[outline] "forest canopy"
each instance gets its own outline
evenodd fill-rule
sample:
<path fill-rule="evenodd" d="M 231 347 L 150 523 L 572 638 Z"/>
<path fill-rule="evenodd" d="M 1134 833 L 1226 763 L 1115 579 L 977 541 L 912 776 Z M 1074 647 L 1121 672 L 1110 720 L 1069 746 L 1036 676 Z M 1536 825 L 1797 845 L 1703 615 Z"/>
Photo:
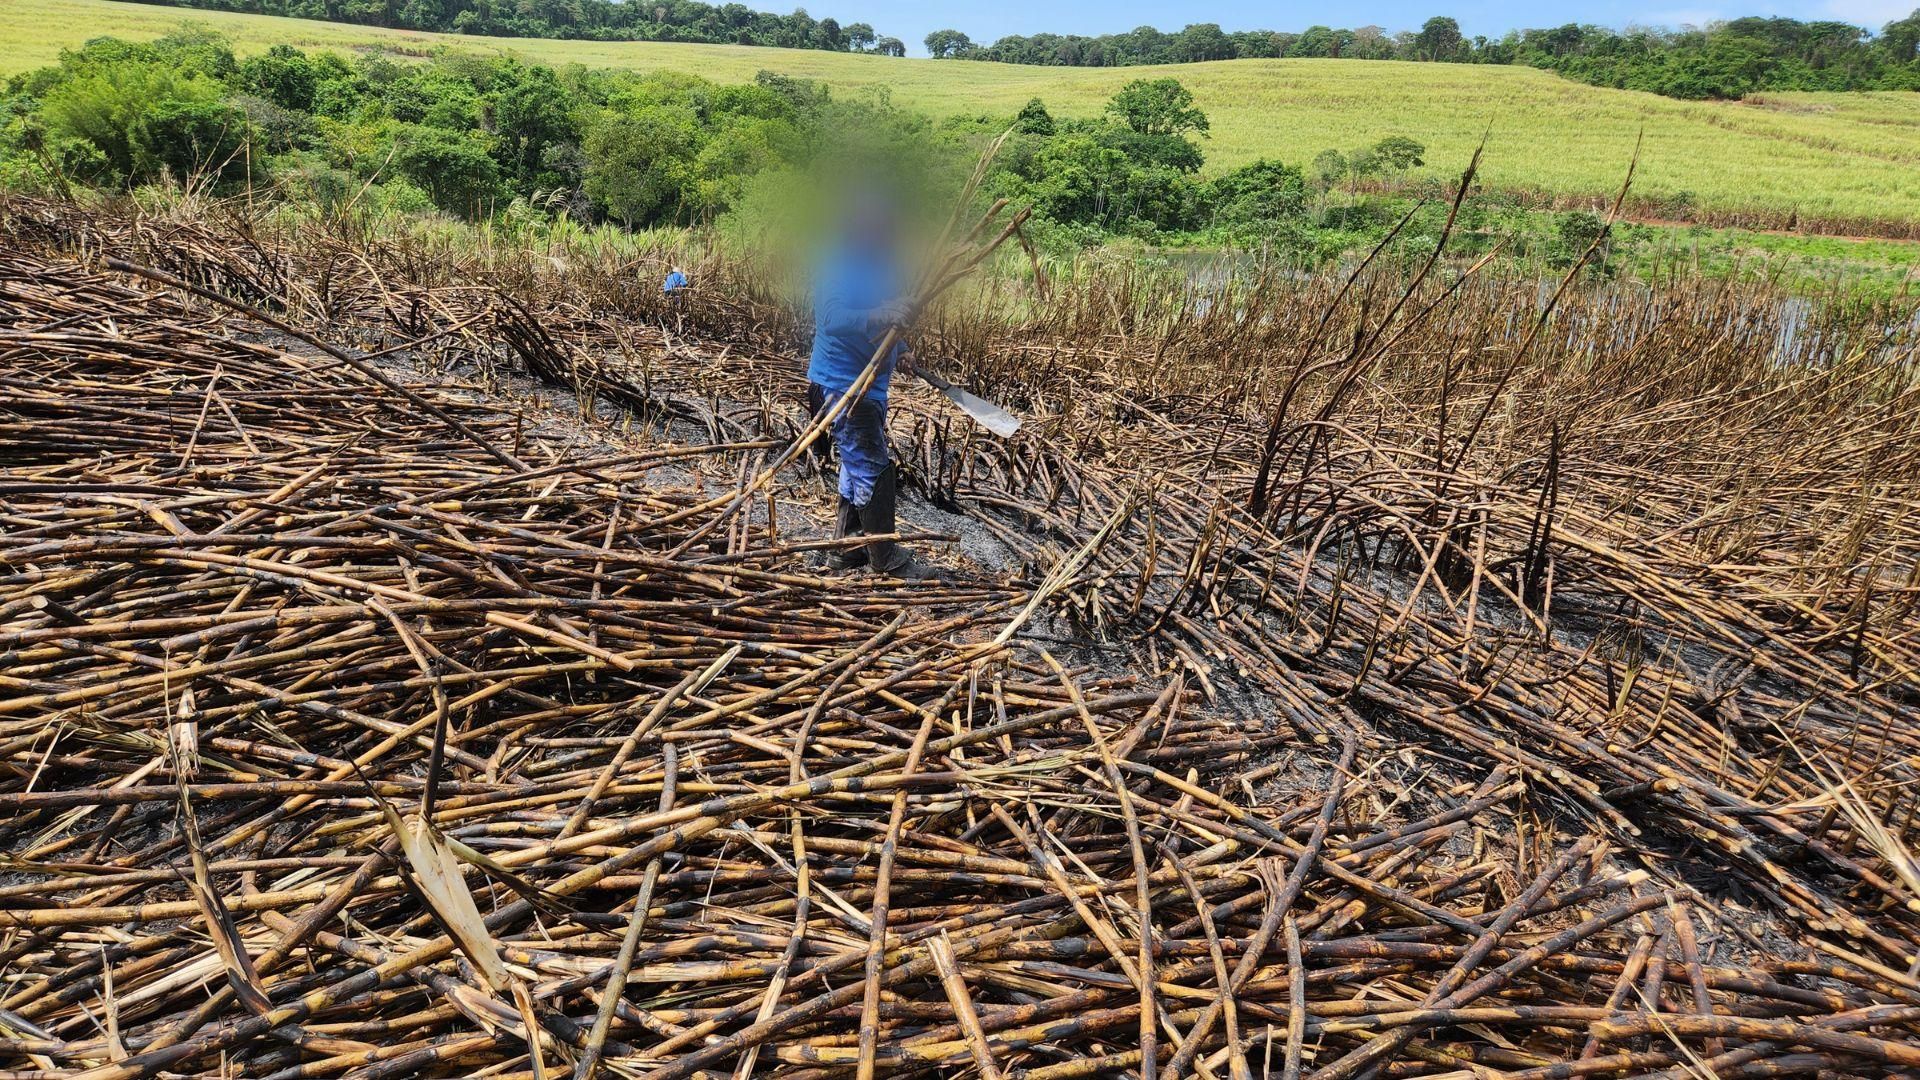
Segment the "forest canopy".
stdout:
<path fill-rule="evenodd" d="M 1262 30 L 1227 32 L 1216 24 L 1191 24 L 1175 34 L 1144 26 L 1125 33 L 1095 36 L 1050 33 L 1005 37 L 982 47 L 953 29 L 937 31 L 925 41 L 930 56 L 1036 65 L 1110 67 L 1251 58 L 1320 58 L 1521 65 L 1551 70 L 1589 84 L 1651 92 L 1678 98 L 1735 98 L 1761 90 L 1920 90 L 1920 10 L 1887 24 L 1877 34 L 1845 22 L 1755 16 L 1676 30 L 1639 27 L 1617 30 L 1585 23 L 1512 31 L 1498 38 L 1465 36 L 1455 18 L 1431 17 L 1418 30 L 1391 33 L 1376 24 L 1347 29 L 1315 24 L 1298 33 Z"/>
<path fill-rule="evenodd" d="M 13 78 L 0 94 L 0 184 L 25 189 L 129 191 L 151 186 L 222 193 L 268 191 L 332 218 L 350 212 L 438 212 L 470 220 L 521 221 L 565 219 L 634 229 L 793 214 L 792 193 L 836 170 L 859 179 L 961 176 L 984 144 L 1012 125 L 1014 133 L 988 182 L 989 190 L 1035 208 L 1035 232 L 1053 245 L 1093 244 L 1110 237 L 1212 236 L 1224 242 L 1267 242 L 1306 228 L 1310 192 L 1398 176 L 1419 163 L 1420 145 L 1404 138 L 1342 156 L 1342 169 L 1310 180 L 1300 162 L 1259 161 L 1211 178 L 1202 174 L 1209 119 L 1175 78 L 1138 79 L 1118 90 L 1098 117 L 1055 118 L 1038 98 L 1013 115 L 930 118 L 892 105 L 884 95 L 836 96 L 819 83 L 763 71 L 752 83 L 727 85 L 680 73 L 551 68 L 510 58 L 447 54 L 416 62 L 278 47 L 242 60 L 214 33 L 190 28 L 146 44 L 101 37 L 63 55 L 60 63 Z"/>
<path fill-rule="evenodd" d="M 815 19 L 802 7 L 784 15 L 755 10 L 740 3 L 709 4 L 694 0 L 348 0 L 142 0 L 172 6 L 282 16 L 401 29 L 515 37 L 715 43 L 903 55 L 906 49 L 900 39 L 879 35 L 871 25 L 859 22 L 843 24 L 830 17 Z"/>

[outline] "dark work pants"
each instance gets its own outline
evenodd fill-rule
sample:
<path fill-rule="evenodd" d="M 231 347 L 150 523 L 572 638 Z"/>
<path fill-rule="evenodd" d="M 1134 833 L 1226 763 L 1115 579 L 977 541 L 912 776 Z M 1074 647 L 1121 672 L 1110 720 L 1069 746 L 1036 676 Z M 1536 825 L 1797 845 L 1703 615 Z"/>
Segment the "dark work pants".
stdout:
<path fill-rule="evenodd" d="M 839 495 L 857 506 L 864 507 L 871 501 L 875 484 L 891 462 L 886 436 L 886 401 L 867 395 L 855 402 L 836 419 L 831 429 L 840 464 L 839 477 Z M 810 389 L 819 393 L 822 411 L 833 406 L 839 395 L 816 385 Z"/>

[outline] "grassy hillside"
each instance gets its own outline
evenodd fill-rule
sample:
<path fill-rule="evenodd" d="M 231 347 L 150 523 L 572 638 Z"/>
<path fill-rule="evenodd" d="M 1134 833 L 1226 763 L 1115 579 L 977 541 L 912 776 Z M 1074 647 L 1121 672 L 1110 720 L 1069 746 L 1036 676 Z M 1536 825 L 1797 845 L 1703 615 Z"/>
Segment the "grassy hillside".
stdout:
<path fill-rule="evenodd" d="M 0 7 L 0 75 L 49 63 L 61 49 L 105 33 L 141 39 L 163 34 L 188 17 L 226 33 L 244 54 L 278 43 L 340 49 L 377 47 L 418 54 L 443 46 L 515 54 L 541 63 L 690 71 L 722 81 L 747 80 L 761 68 L 822 80 L 848 93 L 883 87 L 901 105 L 937 113 L 1010 112 L 1037 96 L 1059 115 L 1092 115 L 1116 88 L 1134 78 L 1171 73 L 1188 85 L 1214 121 L 1207 149 L 1212 167 L 1232 166 L 1264 155 L 1302 163 L 1325 148 L 1350 148 L 1398 133 L 1428 144 L 1428 171 L 1450 173 L 1462 166 L 1484 132 L 1490 138 L 1483 176 L 1490 185 L 1601 199 L 1618 185 L 1639 133 L 1646 134 L 1636 191 L 1647 199 L 1684 201 L 1722 221 L 1754 210 L 1753 224 L 1778 224 L 1791 212 L 1806 225 L 1838 230 L 1867 221 L 1920 223 L 1920 94 L 1772 94 L 1746 103 L 1696 103 L 1591 87 L 1523 68 L 1326 60 L 1241 60 L 1158 68 L 1071 69 L 923 60 L 730 46 L 463 37 L 93 0 L 5 0 Z"/>

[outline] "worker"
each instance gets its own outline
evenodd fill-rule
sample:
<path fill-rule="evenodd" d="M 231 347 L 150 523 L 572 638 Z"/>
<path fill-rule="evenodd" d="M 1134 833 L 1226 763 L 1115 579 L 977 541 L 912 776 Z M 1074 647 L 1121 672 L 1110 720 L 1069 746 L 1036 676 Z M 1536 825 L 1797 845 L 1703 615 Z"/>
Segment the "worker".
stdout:
<path fill-rule="evenodd" d="M 663 294 L 672 294 L 678 291 L 689 287 L 689 280 L 680 266 L 673 265 L 664 281 L 662 289 Z"/>
<path fill-rule="evenodd" d="M 904 329 L 913 315 L 912 303 L 903 296 L 893 220 L 885 205 L 870 199 L 857 207 L 818 268 L 813 291 L 815 331 L 808 374 L 823 409 L 832 409 L 853 387 L 891 331 Z M 894 534 L 897 472 L 890 456 L 886 434 L 889 383 L 897 365 L 908 361 L 904 343 L 896 343 L 880 363 L 867 390 L 838 415 L 830 428 L 839 461 L 838 504 L 834 538 Z M 844 569 L 868 564 L 878 573 L 892 573 L 908 566 L 912 553 L 894 541 L 878 541 L 842 553 L 836 560 Z"/>

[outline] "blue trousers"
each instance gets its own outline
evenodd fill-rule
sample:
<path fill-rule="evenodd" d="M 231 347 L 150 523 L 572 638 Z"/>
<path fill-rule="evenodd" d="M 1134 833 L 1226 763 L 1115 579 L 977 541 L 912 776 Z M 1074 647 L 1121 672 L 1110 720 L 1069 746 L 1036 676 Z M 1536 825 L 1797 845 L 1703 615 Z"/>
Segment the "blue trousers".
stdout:
<path fill-rule="evenodd" d="M 886 435 L 886 401 L 864 395 L 834 421 L 831 430 L 839 461 L 839 495 L 861 508 L 871 501 L 875 483 L 891 462 Z M 820 392 L 821 408 L 831 409 L 842 395 L 815 385 Z"/>

